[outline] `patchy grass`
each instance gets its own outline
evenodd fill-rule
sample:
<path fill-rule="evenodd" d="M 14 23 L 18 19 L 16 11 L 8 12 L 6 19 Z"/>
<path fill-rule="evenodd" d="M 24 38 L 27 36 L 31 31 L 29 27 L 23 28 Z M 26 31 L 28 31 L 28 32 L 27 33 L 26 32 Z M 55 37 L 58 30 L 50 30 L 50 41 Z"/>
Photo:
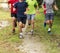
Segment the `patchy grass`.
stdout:
<path fill-rule="evenodd" d="M 47 33 L 48 25 L 45 29 L 43 25 L 44 21 L 44 16 L 42 12 L 41 14 L 36 16 L 35 27 L 35 34 L 33 35 L 38 36 L 40 37 L 40 42 L 44 43 L 46 47 L 46 53 L 60 53 L 60 26 L 59 28 L 60 24 L 60 20 L 59 22 L 60 19 L 60 16 L 55 16 L 55 17 L 52 29 L 52 35 L 51 35 Z M 36 35 L 36 34 L 37 34 L 38 35 Z"/>
<path fill-rule="evenodd" d="M 55 16 L 55 20 L 54 21 L 52 30 L 53 34 L 51 35 L 50 36 L 47 32 L 48 25 L 45 29 L 43 25 L 44 21 L 44 17 L 43 13 L 38 14 L 40 15 L 36 15 L 35 22 L 35 27 L 34 31 L 35 29 L 34 36 L 37 36 L 41 39 L 39 41 L 43 43 L 45 46 L 46 53 L 60 53 L 60 26 L 59 28 L 60 24 L 60 16 Z M 16 27 L 16 34 L 12 34 L 11 31 L 12 26 L 10 25 L 10 26 L 0 30 L 0 53 L 22 53 L 22 52 L 18 50 L 16 52 L 15 48 L 21 44 L 22 44 L 22 41 L 24 40 L 19 39 L 18 36 L 18 30 Z M 8 20 L 10 23 L 11 24 L 12 21 L 11 20 L 9 12 L 4 11 L 0 10 L 0 20 Z M 42 8 L 41 11 L 42 13 Z"/>
<path fill-rule="evenodd" d="M 22 45 L 22 41 L 23 40 L 19 39 L 18 34 L 18 29 L 16 28 L 17 31 L 16 34 L 12 34 L 11 32 L 12 28 L 11 30 L 12 26 L 12 23 L 11 25 L 12 21 L 10 17 L 10 13 L 8 11 L 0 10 L 0 20 L 8 20 L 10 25 L 11 26 L 6 27 L 2 29 L 0 29 L 0 53 L 23 53 L 19 50 L 16 50 L 16 46 L 17 48 L 21 43 Z"/>

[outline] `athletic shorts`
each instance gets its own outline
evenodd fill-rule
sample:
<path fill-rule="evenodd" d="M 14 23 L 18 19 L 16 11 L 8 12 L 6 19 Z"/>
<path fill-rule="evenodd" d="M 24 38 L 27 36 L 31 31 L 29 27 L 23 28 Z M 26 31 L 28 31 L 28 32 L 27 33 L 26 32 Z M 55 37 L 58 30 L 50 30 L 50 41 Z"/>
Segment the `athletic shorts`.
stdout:
<path fill-rule="evenodd" d="M 28 14 L 27 17 L 28 20 L 34 20 L 35 16 L 35 14 Z"/>
<path fill-rule="evenodd" d="M 17 18 L 18 23 L 19 22 L 23 22 L 21 23 L 26 24 L 26 21 L 27 17 L 21 17 Z"/>
<path fill-rule="evenodd" d="M 46 13 L 45 16 L 45 20 L 54 20 L 54 13 Z"/>
<path fill-rule="evenodd" d="M 13 17 L 17 18 L 17 15 L 15 13 L 11 13 L 11 17 Z"/>

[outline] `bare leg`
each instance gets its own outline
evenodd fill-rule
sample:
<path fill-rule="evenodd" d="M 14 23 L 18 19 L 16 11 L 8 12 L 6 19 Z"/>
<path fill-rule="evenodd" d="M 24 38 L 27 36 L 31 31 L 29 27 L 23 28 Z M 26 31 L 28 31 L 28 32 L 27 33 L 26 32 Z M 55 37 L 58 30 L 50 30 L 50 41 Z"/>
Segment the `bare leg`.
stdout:
<path fill-rule="evenodd" d="M 12 17 L 12 31 L 15 32 L 15 27 L 17 23 L 16 22 L 16 18 L 14 17 Z"/>

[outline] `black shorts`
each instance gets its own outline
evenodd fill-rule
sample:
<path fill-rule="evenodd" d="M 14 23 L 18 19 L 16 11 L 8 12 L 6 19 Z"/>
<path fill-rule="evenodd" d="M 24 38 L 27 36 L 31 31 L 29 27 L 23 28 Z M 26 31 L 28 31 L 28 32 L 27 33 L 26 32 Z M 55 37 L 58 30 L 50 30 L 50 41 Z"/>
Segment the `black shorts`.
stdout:
<path fill-rule="evenodd" d="M 54 20 L 54 13 L 46 13 L 45 18 L 46 22 L 48 20 Z"/>
<path fill-rule="evenodd" d="M 11 13 L 11 17 L 13 17 L 17 18 L 17 14 L 13 13 Z"/>
<path fill-rule="evenodd" d="M 21 18 L 17 18 L 18 23 L 19 22 L 23 22 L 21 23 L 26 24 L 27 17 L 19 17 Z"/>

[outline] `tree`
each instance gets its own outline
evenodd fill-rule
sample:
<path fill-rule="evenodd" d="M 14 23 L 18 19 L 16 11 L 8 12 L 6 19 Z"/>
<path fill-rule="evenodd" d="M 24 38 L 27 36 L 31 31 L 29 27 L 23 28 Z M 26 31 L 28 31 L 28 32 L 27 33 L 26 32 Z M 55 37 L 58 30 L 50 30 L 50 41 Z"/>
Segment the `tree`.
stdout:
<path fill-rule="evenodd" d="M 43 0 L 37 0 L 39 7 L 41 5 Z M 57 5 L 60 9 L 60 0 L 56 0 Z"/>
<path fill-rule="evenodd" d="M 39 8 L 40 6 L 41 8 L 41 5 L 43 0 L 37 0 Z"/>

